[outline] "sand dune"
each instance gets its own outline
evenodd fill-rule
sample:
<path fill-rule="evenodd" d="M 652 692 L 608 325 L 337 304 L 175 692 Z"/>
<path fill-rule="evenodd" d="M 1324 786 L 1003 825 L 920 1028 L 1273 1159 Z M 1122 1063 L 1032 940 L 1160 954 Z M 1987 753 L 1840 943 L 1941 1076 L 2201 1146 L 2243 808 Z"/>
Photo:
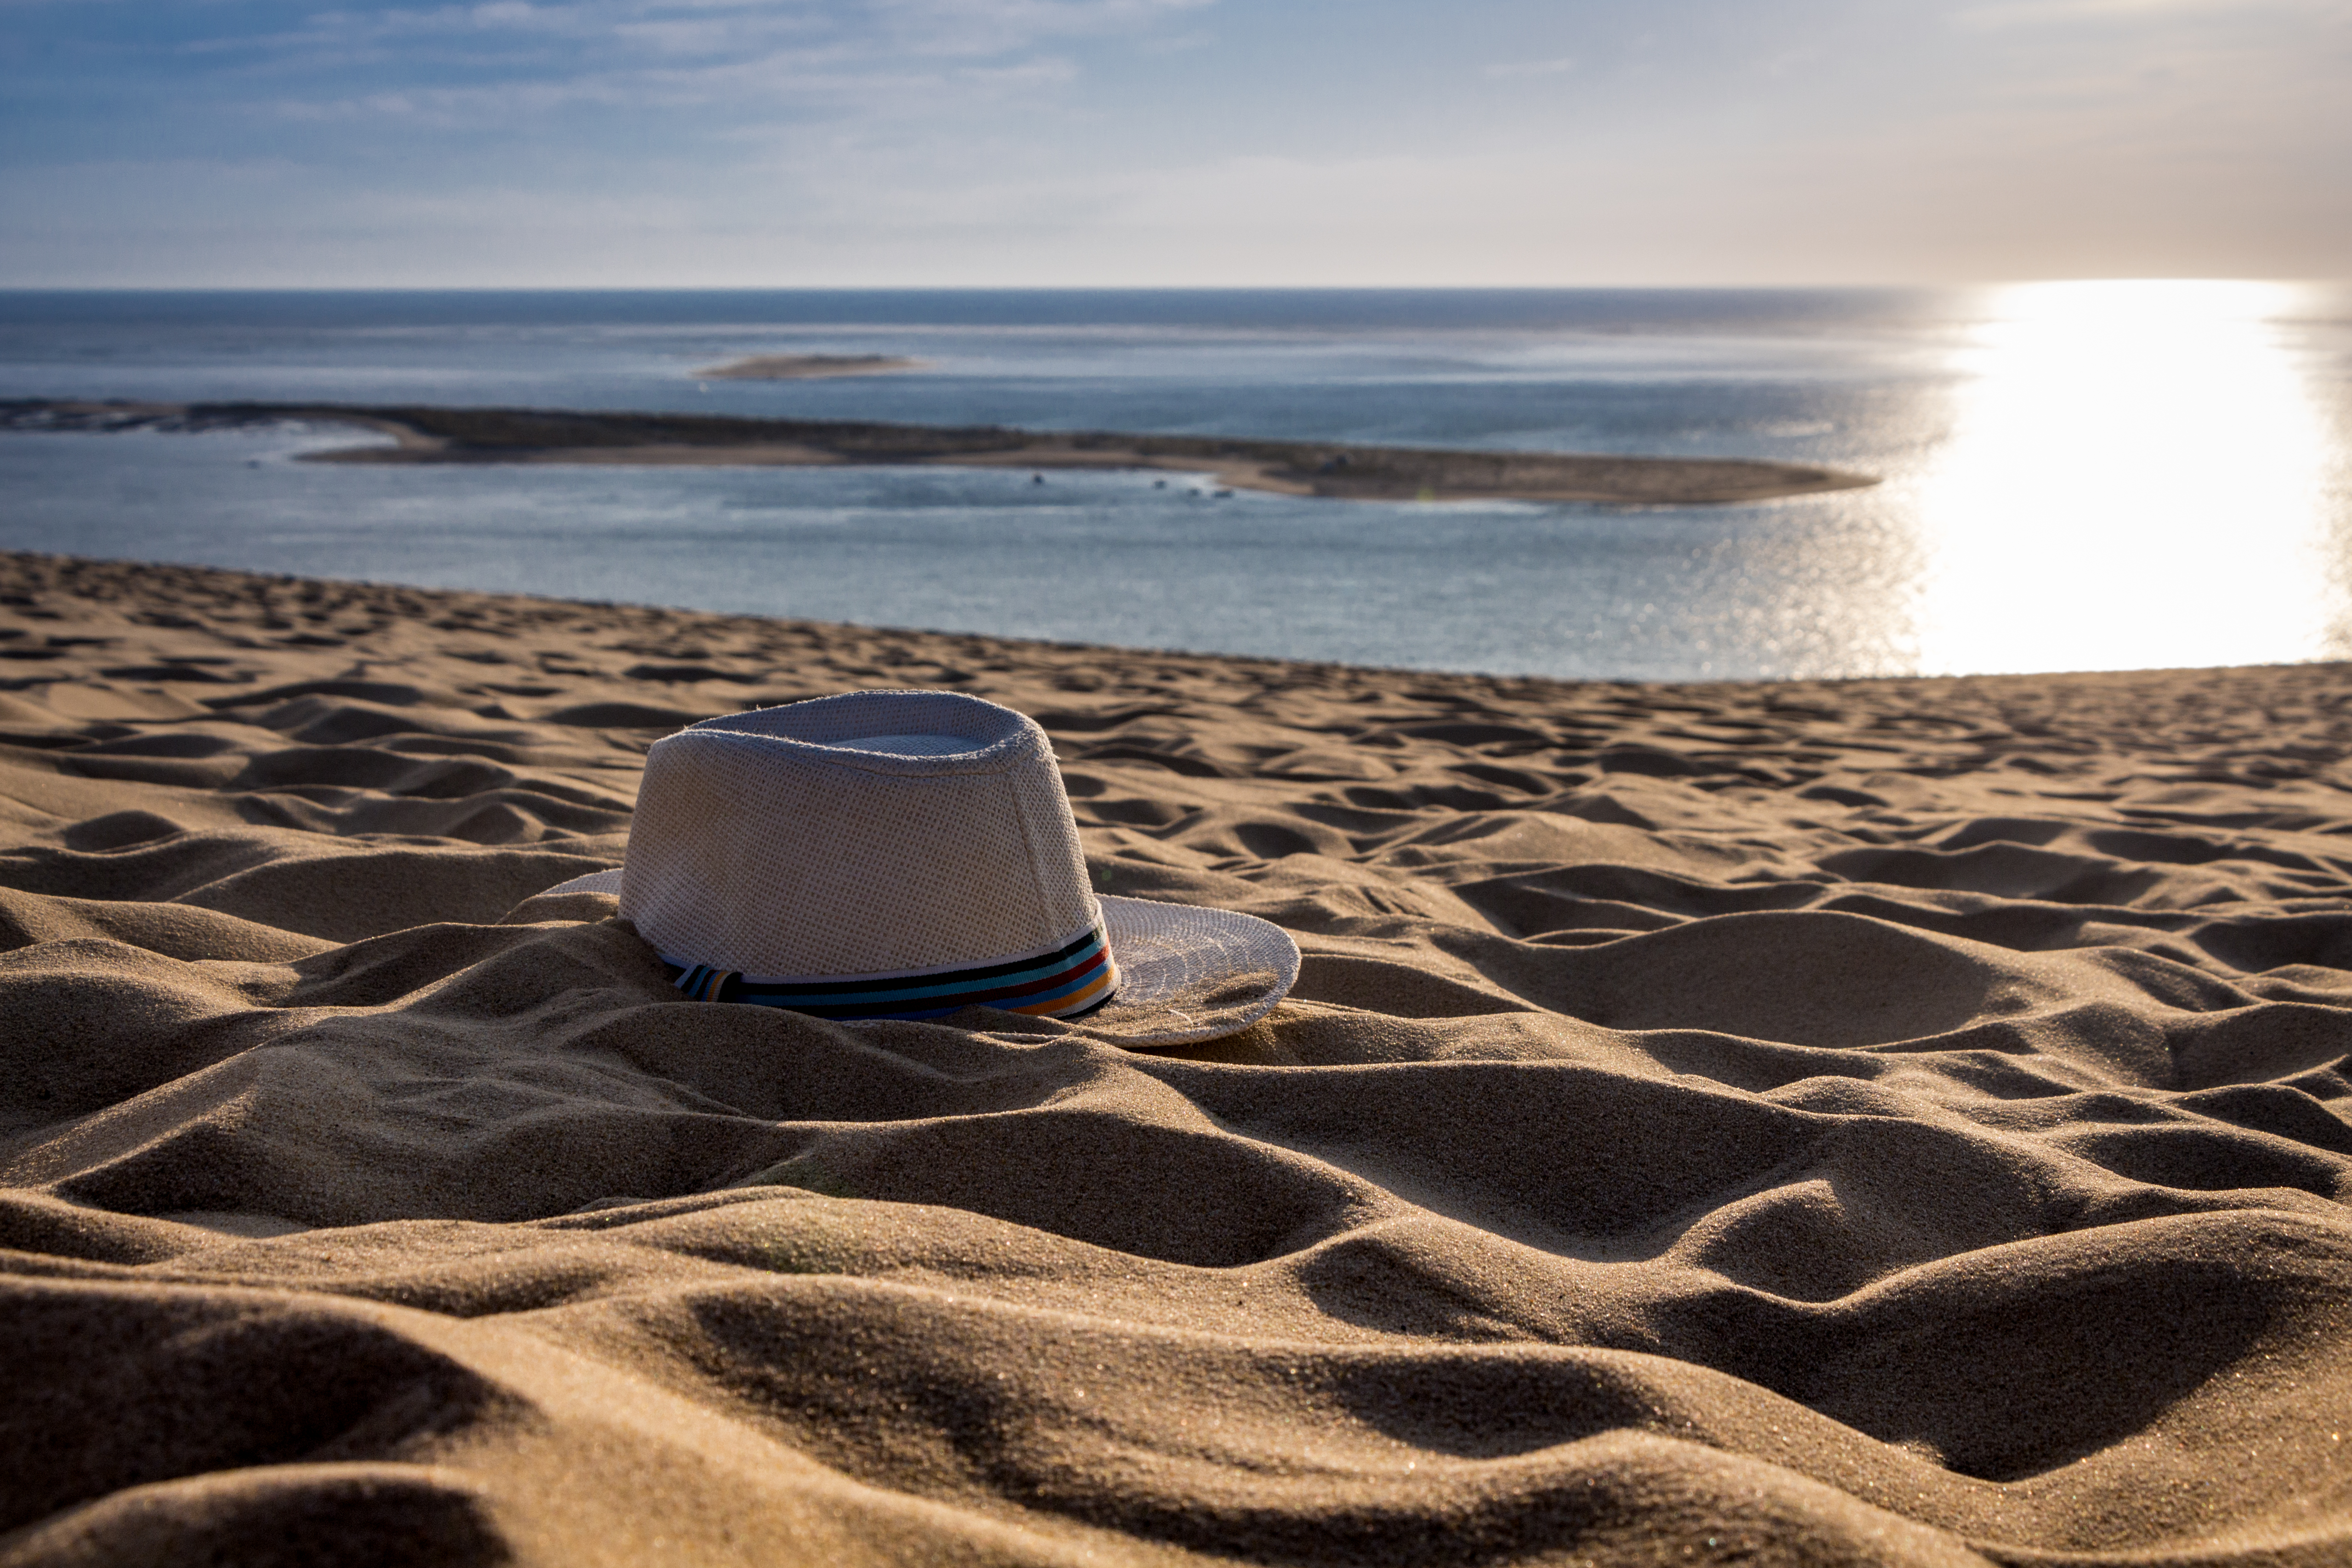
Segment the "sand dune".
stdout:
<path fill-rule="evenodd" d="M 2340 1563 L 2352 1557 L 2352 1096 L 2351 718 L 2343 666 L 1944 681 L 1694 686 L 1574 685 L 1151 653 L 17 556 L 0 558 L 0 1563 Z M 607 897 L 531 895 L 621 855 L 643 748 L 687 718 L 855 686 L 955 686 L 1024 708 L 1051 731 L 1104 888 L 1251 910 L 1294 931 L 1307 957 L 1297 994 L 1263 1025 L 1212 1045 L 1140 1055 L 1074 1026 L 975 1010 L 947 1024 L 826 1024 L 769 1009 L 679 1003 Z"/>

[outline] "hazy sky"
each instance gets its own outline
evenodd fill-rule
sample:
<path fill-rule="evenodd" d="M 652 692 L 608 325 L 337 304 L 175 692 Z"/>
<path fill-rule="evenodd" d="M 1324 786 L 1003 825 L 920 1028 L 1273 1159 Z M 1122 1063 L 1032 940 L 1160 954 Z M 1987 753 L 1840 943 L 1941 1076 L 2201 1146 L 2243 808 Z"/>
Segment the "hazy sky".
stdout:
<path fill-rule="evenodd" d="M 0 0 L 0 285 L 1475 285 L 1879 282 L 2121 276 L 2341 277 L 2352 266 L 2352 0 L 527 0 L 338 7 L 314 0 Z"/>

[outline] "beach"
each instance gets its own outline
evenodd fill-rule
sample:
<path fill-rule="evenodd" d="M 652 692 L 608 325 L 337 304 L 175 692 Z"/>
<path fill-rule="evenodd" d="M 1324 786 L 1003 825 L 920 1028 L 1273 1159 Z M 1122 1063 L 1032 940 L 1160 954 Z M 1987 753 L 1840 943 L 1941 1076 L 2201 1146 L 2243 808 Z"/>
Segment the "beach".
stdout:
<path fill-rule="evenodd" d="M 2338 1563 L 2352 1556 L 2352 666 L 2322 664 L 2080 674 L 1672 685 L 1505 678 L 1175 653 L 9 553 L 0 556 L 0 1563 Z M 645 748 L 700 716 L 875 686 L 957 689 L 1022 710 L 1051 735 L 1099 891 L 1251 912 L 1297 937 L 1300 980 L 1269 1019 L 1215 1042 L 1144 1052 L 1099 1027 L 974 1009 L 933 1023 L 847 1022 L 681 1000 L 606 894 L 536 895 L 622 859 Z"/>

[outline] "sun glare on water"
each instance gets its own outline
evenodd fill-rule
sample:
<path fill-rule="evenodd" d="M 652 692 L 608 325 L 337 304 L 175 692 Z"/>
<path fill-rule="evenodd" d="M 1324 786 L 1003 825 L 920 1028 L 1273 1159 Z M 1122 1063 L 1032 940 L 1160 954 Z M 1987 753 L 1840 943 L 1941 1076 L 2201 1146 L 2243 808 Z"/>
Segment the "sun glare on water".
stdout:
<path fill-rule="evenodd" d="M 2327 654 L 2347 605 L 2329 555 L 2328 424 L 2277 324 L 2298 308 L 2302 291 L 2291 285 L 2244 282 L 2121 281 L 2030 284 L 2000 290 L 1962 350 L 1955 423 L 1920 497 L 1927 563 L 1915 608 L 1921 670 L 1931 673 L 2153 667 L 2294 660 Z"/>

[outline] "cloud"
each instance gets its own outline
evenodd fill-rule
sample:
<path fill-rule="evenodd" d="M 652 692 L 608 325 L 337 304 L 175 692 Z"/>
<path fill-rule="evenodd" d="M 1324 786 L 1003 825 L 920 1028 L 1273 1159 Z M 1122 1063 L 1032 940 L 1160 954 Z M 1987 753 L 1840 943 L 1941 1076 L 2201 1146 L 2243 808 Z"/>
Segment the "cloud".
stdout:
<path fill-rule="evenodd" d="M 2347 9 L 2340 0 L 2002 0 L 1996 4 L 1974 5 L 1954 12 L 1949 18 L 1954 26 L 1967 30 L 1993 31 L 2089 24 L 2126 24 L 2179 17 L 2243 19 L 2265 16 L 2344 19 Z"/>
<path fill-rule="evenodd" d="M 1166 19 L 1200 13 L 1215 0 L 486 0 L 479 4 L 320 11 L 290 30 L 197 37 L 180 46 L 184 53 L 237 61 L 223 68 L 255 80 L 300 81 L 296 90 L 242 92 L 239 111 L 249 118 L 317 125 L 384 122 L 442 132 L 514 128 L 575 110 L 698 111 L 700 120 L 675 120 L 670 138 L 732 135 L 748 122 L 803 122 L 812 118 L 934 120 L 1019 93 L 1052 95 L 1083 75 L 1079 62 L 1052 46 L 1086 39 L 1146 38 Z"/>
<path fill-rule="evenodd" d="M 850 4 L 821 4 L 814 0 L 488 0 L 484 4 L 320 12 L 291 31 L 203 39 L 195 48 L 262 50 L 299 49 L 396 51 L 402 44 L 495 38 L 569 42 L 586 51 L 654 47 L 673 54 L 718 57 L 769 47 L 781 37 L 822 37 L 870 48 L 930 54 L 1003 54 L 1057 39 L 1141 32 L 1173 16 L 1203 8 L 1216 0 L 856 0 Z"/>
<path fill-rule="evenodd" d="M 898 42 L 926 51 L 1002 53 L 1025 47 L 1051 39 L 1104 36 L 1146 30 L 1176 15 L 1204 8 L 1215 0 L 866 0 L 875 18 L 887 24 Z"/>
<path fill-rule="evenodd" d="M 1543 60 L 1497 63 L 1485 67 L 1485 75 L 1500 78 L 1548 76 L 1564 74 L 1576 68 L 1579 63 L 1575 57 L 1560 57 Z"/>
<path fill-rule="evenodd" d="M 891 120 L 939 117 L 1014 92 L 1053 93 L 1080 78 L 1080 64 L 1049 47 L 1070 40 L 1146 37 L 1165 19 L 1200 12 L 1215 0 L 484 0 L 479 4 L 320 11 L 287 31 L 197 37 L 180 46 L 189 55 L 243 58 L 232 68 L 257 79 L 299 80 L 308 90 L 241 94 L 246 115 L 310 124 L 392 122 L 436 131 L 510 128 L 579 109 L 705 111 L 702 124 L 681 123 L 673 135 L 729 135 L 747 121 L 824 116 Z"/>

